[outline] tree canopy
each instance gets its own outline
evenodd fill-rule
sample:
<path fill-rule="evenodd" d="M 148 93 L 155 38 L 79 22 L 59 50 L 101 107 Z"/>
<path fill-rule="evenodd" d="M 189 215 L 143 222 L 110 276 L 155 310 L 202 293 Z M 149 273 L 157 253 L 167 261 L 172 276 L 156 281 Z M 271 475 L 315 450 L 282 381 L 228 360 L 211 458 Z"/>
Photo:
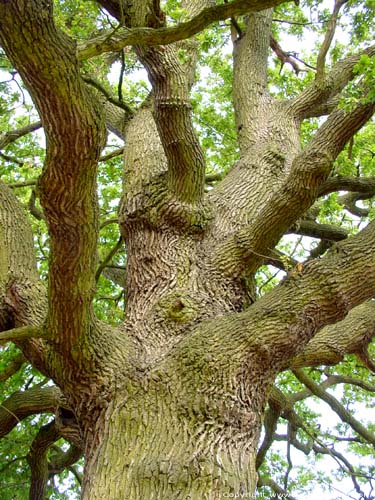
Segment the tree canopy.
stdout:
<path fill-rule="evenodd" d="M 262 497 L 297 499 L 324 489 L 329 498 L 374 499 L 374 378 L 375 294 L 375 154 L 373 113 L 375 108 L 374 0 L 262 0 L 32 0 L 4 0 L 0 4 L 0 278 L 0 497 L 5 499 L 78 498 L 83 484 L 83 498 L 155 498 L 213 498 L 250 493 L 255 483 Z M 113 470 L 112 487 L 104 480 Z"/>

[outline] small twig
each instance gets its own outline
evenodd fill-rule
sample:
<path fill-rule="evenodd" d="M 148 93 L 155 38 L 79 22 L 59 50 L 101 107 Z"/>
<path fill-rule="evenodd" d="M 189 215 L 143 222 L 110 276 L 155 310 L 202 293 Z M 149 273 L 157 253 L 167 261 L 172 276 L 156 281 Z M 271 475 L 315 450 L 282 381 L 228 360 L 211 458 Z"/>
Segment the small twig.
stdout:
<path fill-rule="evenodd" d="M 16 130 L 10 131 L 5 133 L 0 136 L 0 149 L 4 149 L 7 145 L 13 142 L 27 134 L 39 129 L 42 125 L 40 121 L 36 122 Z"/>
<path fill-rule="evenodd" d="M 276 40 L 272 35 L 270 39 L 270 44 L 271 48 L 281 62 L 280 72 L 280 74 L 285 63 L 287 63 L 291 65 L 295 73 L 298 75 L 301 70 L 297 63 L 291 58 L 289 53 L 284 51 Z"/>
<path fill-rule="evenodd" d="M 115 218 L 108 219 L 104 221 L 100 224 L 100 229 L 102 229 L 108 225 L 113 224 L 118 224 L 118 219 L 117 217 L 113 217 Z"/>
<path fill-rule="evenodd" d="M 30 179 L 32 180 L 23 181 L 12 183 L 8 183 L 7 186 L 12 189 L 26 187 L 31 186 L 35 186 L 37 183 L 37 179 Z"/>
<path fill-rule="evenodd" d="M 121 235 L 118 241 L 114 247 L 112 248 L 104 259 L 100 264 L 95 275 L 95 278 L 97 282 L 103 270 L 122 247 L 123 245 L 123 240 Z"/>
<path fill-rule="evenodd" d="M 83 76 L 83 80 L 88 84 L 94 87 L 95 88 L 105 96 L 108 101 L 109 102 L 122 109 L 132 116 L 134 115 L 134 110 L 128 105 L 127 104 L 116 99 L 98 82 L 94 79 L 86 76 Z"/>
<path fill-rule="evenodd" d="M 125 64 L 124 49 L 123 49 L 120 54 L 121 54 L 121 68 L 119 77 L 118 88 L 118 98 L 120 103 L 123 103 L 123 97 L 122 88 L 125 70 Z M 122 6 L 122 3 L 119 4 Z"/>
<path fill-rule="evenodd" d="M 124 147 L 117 149 L 112 152 L 107 154 L 100 157 L 99 162 L 104 162 L 109 160 L 115 157 L 122 155 L 124 151 Z"/>
<path fill-rule="evenodd" d="M 25 162 L 14 157 L 8 155 L 1 152 L 0 151 L 0 156 L 6 160 L 7 162 L 14 163 L 18 165 L 23 166 Z"/>

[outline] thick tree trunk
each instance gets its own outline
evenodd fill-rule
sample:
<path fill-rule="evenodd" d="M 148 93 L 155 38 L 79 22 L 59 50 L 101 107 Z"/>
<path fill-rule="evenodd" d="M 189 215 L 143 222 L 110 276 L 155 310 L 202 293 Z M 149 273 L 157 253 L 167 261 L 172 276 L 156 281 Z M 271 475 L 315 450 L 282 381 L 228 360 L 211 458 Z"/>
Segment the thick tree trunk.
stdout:
<path fill-rule="evenodd" d="M 144 387 L 137 387 L 123 403 L 112 404 L 98 429 L 101 443 L 92 455 L 87 457 L 83 490 L 83 500 L 93 500 L 107 498 L 112 500 L 165 499 L 222 499 L 226 494 L 241 493 L 250 498 L 256 488 L 255 456 L 256 440 L 254 434 L 254 426 L 246 425 L 249 414 L 240 429 L 238 415 L 225 415 L 224 409 L 215 404 L 218 414 L 205 421 L 199 400 L 196 407 L 185 400 L 184 395 L 174 395 L 169 392 L 167 384 L 151 381 Z M 259 434 L 260 420 L 258 416 L 257 430 Z"/>

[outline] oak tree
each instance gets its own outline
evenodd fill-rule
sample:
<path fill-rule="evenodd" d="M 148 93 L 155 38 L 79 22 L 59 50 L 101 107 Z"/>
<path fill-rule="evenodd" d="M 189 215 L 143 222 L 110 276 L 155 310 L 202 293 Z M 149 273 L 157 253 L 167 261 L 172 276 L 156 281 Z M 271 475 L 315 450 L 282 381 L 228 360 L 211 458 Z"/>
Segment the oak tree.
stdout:
<path fill-rule="evenodd" d="M 1 92 L 0 103 L 3 114 L 0 139 L 0 320 L 2 405 L 0 411 L 2 498 L 15 498 L 7 482 L 18 474 L 30 482 L 30 499 L 61 498 L 53 488 L 53 477 L 69 470 L 82 485 L 82 499 L 193 499 L 252 498 L 257 486 L 264 495 L 289 498 L 311 487 L 309 472 L 296 479 L 292 470 L 294 448 L 309 457 L 326 456 L 337 462 L 340 474 L 347 475 L 356 498 L 370 498 L 374 467 L 352 463 L 353 455 L 369 455 L 375 444 L 374 428 L 353 410 L 364 408 L 375 388 L 370 379 L 375 367 L 368 349 L 375 332 L 375 222 L 371 222 L 375 192 L 373 135 L 374 87 L 373 1 L 346 0 L 290 2 L 283 0 L 100 0 L 96 1 L 0 0 Z M 332 430 L 321 428 L 308 398 L 318 397 L 339 420 Z M 287 443 L 284 467 L 280 449 L 271 446 L 277 442 Z M 84 456 L 83 474 L 74 466 Z M 23 498 L 25 487 L 18 485 L 15 494 Z M 141 82 L 145 71 L 150 84 Z"/>

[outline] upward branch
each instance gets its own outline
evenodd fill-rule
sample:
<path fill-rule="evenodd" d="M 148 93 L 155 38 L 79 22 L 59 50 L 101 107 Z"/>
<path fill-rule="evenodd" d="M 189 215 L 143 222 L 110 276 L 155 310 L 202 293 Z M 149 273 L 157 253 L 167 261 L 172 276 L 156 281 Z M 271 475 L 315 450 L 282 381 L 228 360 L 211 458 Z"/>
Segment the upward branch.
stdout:
<path fill-rule="evenodd" d="M 301 119 L 330 113 L 336 106 L 338 102 L 335 98 L 355 76 L 354 67 L 359 61 L 362 55 L 367 55 L 371 57 L 375 55 L 375 45 L 371 45 L 359 53 L 348 56 L 336 63 L 330 71 L 317 81 L 317 79 L 303 91 L 290 104 L 290 109 L 297 117 Z"/>
<path fill-rule="evenodd" d="M 274 248 L 281 237 L 293 223 L 300 216 L 310 207 L 318 196 L 320 185 L 327 179 L 335 159 L 347 142 L 373 114 L 375 107 L 375 103 L 360 104 L 350 112 L 340 109 L 331 114 L 324 124 L 320 127 L 303 152 L 294 159 L 291 171 L 282 188 L 273 195 L 252 223 L 225 241 L 218 247 L 217 258 L 219 266 L 229 274 L 239 275 L 244 271 L 255 271 L 262 261 L 264 255 Z"/>
<path fill-rule="evenodd" d="M 75 43 L 54 25 L 51 2 L 44 0 L 32 2 L 25 0 L 16 0 L 11 2 L 0 3 L 0 42 L 7 55 L 19 72 L 38 109 L 47 139 L 47 148 L 45 165 L 39 184 L 40 198 L 48 224 L 51 244 L 49 279 L 49 308 L 48 321 L 51 334 L 69 359 L 72 354 L 71 349 L 76 339 L 89 331 L 91 324 L 90 310 L 95 281 L 98 222 L 96 191 L 96 166 L 104 140 L 104 125 L 80 76 L 79 66 L 76 56 Z M 66 317 L 71 320 L 67 326 Z"/>
<path fill-rule="evenodd" d="M 326 57 L 332 42 L 335 33 L 339 12 L 341 8 L 348 0 L 336 0 L 335 3 L 333 12 L 331 17 L 326 31 L 324 40 L 321 47 L 318 55 L 317 62 L 316 80 L 320 81 L 324 79 Z"/>

